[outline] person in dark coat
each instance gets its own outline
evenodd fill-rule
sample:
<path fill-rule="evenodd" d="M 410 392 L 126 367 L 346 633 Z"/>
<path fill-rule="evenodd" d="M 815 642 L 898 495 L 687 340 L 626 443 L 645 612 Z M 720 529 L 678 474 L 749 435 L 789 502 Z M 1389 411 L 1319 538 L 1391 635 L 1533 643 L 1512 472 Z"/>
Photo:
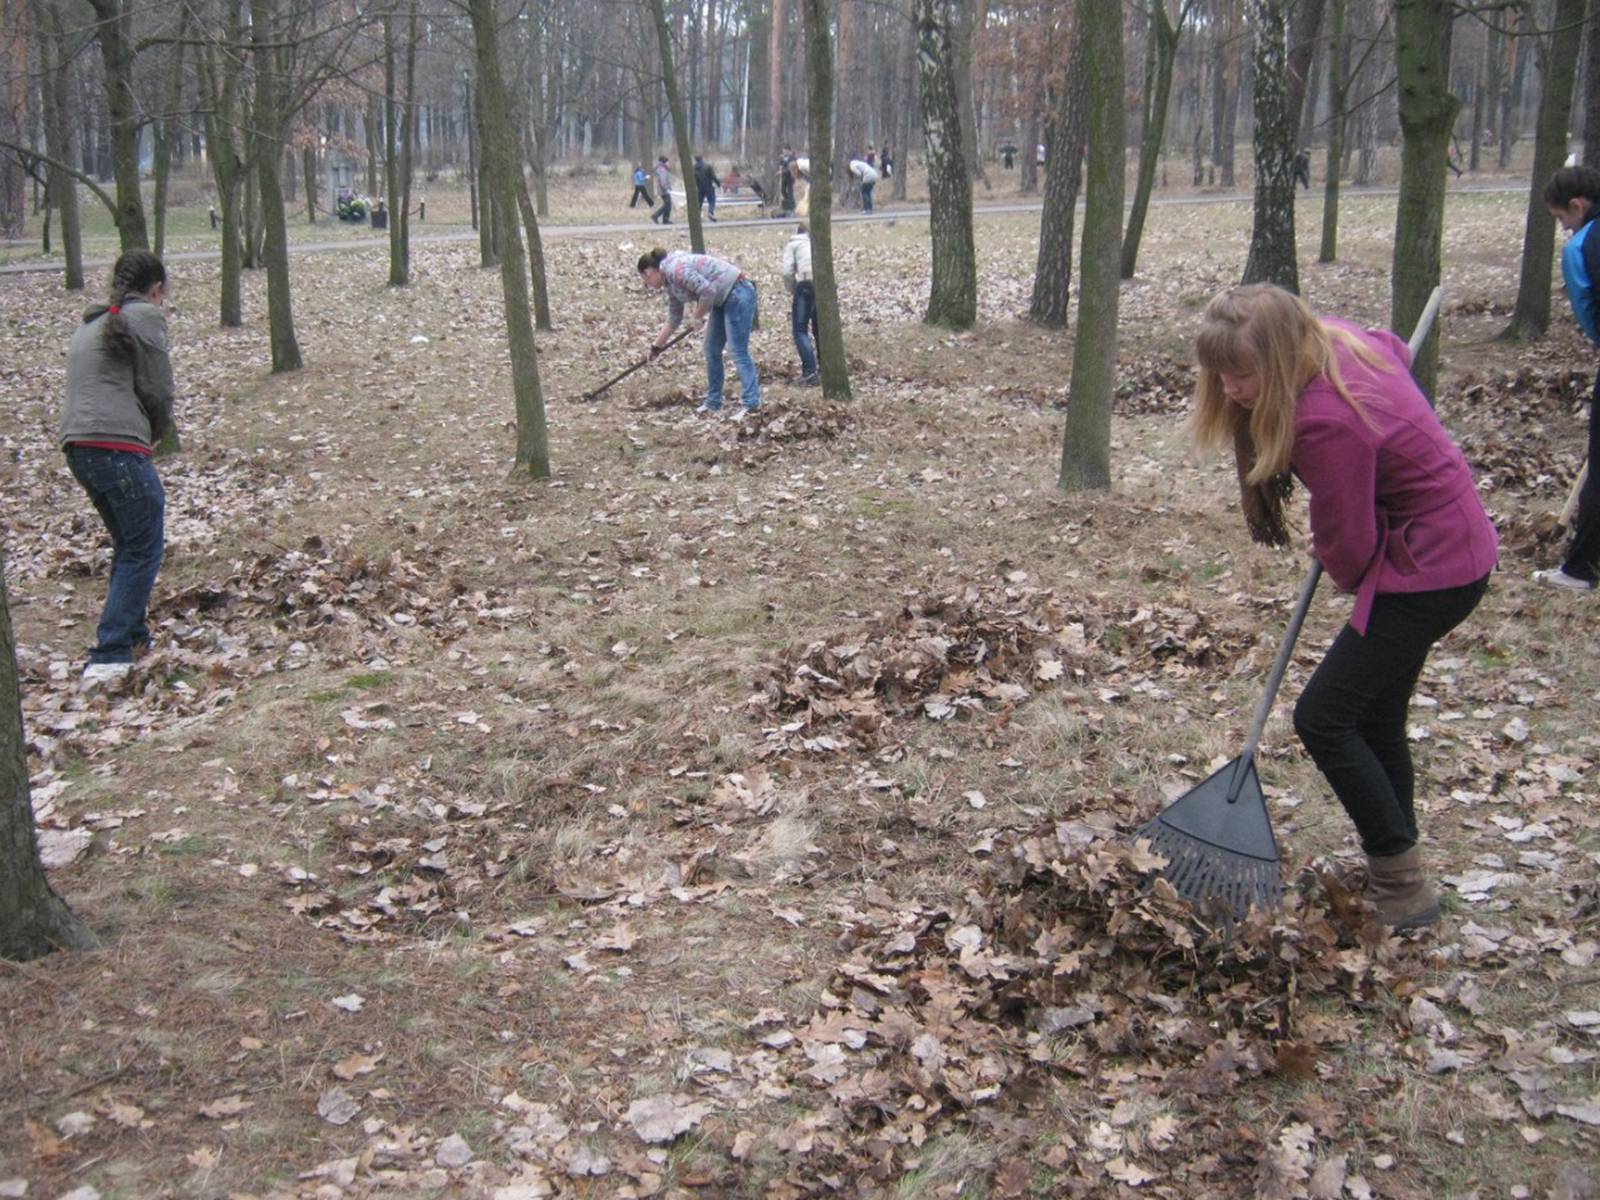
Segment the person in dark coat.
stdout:
<path fill-rule="evenodd" d="M 694 175 L 702 209 L 706 211 L 711 221 L 715 222 L 716 197 L 721 182 L 710 165 L 699 155 L 695 155 L 693 165 Z"/>

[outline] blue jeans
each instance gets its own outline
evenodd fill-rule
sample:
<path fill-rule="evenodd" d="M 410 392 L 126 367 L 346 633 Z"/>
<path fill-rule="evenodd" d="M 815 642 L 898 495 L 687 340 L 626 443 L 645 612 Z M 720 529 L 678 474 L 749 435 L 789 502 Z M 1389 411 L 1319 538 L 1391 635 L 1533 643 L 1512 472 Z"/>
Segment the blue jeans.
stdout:
<path fill-rule="evenodd" d="M 862 212 L 870 214 L 873 210 L 873 195 L 874 183 L 863 183 L 861 187 Z"/>
<path fill-rule="evenodd" d="M 740 377 L 743 407 L 752 411 L 760 406 L 759 374 L 747 346 L 757 307 L 756 289 L 748 280 L 741 280 L 733 288 L 724 304 L 712 310 L 709 316 L 704 342 L 708 384 L 706 406 L 712 410 L 721 409 L 723 402 L 724 369 L 722 359 L 724 348 L 728 349 Z"/>
<path fill-rule="evenodd" d="M 97 629 L 97 644 L 89 654 L 89 663 L 131 663 L 135 649 L 151 641 L 146 618 L 148 601 L 164 554 L 164 489 L 150 458 L 136 453 L 68 445 L 65 452 L 69 469 L 89 496 L 111 537 L 113 548 L 108 594 Z"/>
<path fill-rule="evenodd" d="M 797 282 L 793 296 L 791 314 L 793 339 L 801 361 L 803 377 L 809 378 L 817 373 L 817 360 L 810 334 L 810 327 L 815 315 L 816 305 L 814 284 L 808 281 Z"/>

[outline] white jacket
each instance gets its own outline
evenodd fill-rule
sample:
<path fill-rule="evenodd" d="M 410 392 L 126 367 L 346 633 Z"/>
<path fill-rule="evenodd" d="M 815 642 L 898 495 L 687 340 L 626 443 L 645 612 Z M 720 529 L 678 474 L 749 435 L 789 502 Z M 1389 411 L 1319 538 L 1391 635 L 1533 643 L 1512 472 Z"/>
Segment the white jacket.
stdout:
<path fill-rule="evenodd" d="M 874 185 L 880 180 L 880 173 L 875 167 L 864 160 L 852 160 L 848 165 L 849 171 L 858 178 L 863 185 Z"/>
<path fill-rule="evenodd" d="M 812 280 L 812 259 L 809 233 L 796 233 L 789 240 L 783 249 L 781 261 L 781 272 L 787 288 L 792 291 L 794 282 L 808 282 Z"/>

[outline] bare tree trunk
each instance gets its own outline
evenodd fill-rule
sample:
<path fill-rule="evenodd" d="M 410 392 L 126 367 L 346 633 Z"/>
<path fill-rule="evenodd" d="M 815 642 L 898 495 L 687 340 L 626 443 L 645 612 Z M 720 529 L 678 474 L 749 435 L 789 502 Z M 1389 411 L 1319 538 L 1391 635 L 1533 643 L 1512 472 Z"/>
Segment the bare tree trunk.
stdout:
<path fill-rule="evenodd" d="M 1345 30 L 1347 0 L 1331 0 L 1329 74 L 1329 132 L 1319 261 L 1325 263 L 1336 261 L 1341 173 L 1344 154 L 1349 86 L 1350 41 Z"/>
<path fill-rule="evenodd" d="M 279 51 L 270 44 L 277 35 L 273 0 L 250 0 L 253 52 L 256 73 L 255 118 L 258 143 L 256 163 L 262 210 L 263 258 L 268 278 L 268 309 L 272 372 L 276 374 L 300 370 L 303 362 L 294 327 L 285 206 L 280 181 L 285 125 L 279 66 Z"/>
<path fill-rule="evenodd" d="M 1583 162 L 1590 166 L 1600 166 L 1600 0 L 1590 0 L 1585 31 L 1584 93 L 1585 99 L 1585 122 L 1583 144 Z"/>
<path fill-rule="evenodd" d="M 801 0 L 810 97 L 809 116 L 809 138 L 812 150 L 812 178 L 809 213 L 813 282 L 816 294 L 818 337 L 818 360 L 824 397 L 835 400 L 850 400 L 851 394 L 840 313 L 831 235 L 832 181 L 830 135 L 832 124 L 832 50 L 828 33 L 829 0 Z"/>
<path fill-rule="evenodd" d="M 914 0 L 905 0 L 905 9 L 896 8 L 896 18 L 904 20 L 896 58 L 897 95 L 898 99 L 894 129 L 894 144 L 899 156 L 894 163 L 891 198 L 900 201 L 907 199 L 907 181 L 911 159 L 910 150 L 913 127 L 913 113 L 918 106 L 913 103 L 918 77 L 916 64 L 917 34 L 914 16 Z"/>
<path fill-rule="evenodd" d="M 133 70 L 136 51 L 132 30 L 132 4 L 123 0 L 89 0 L 97 18 L 96 34 L 104 70 L 108 120 L 112 143 L 112 171 L 116 185 L 117 209 L 114 217 L 122 250 L 149 248 L 148 233 L 141 193 L 138 167 L 139 117 L 133 82 Z"/>
<path fill-rule="evenodd" d="M 689 227 L 692 250 L 698 254 L 705 254 L 704 233 L 688 126 L 671 50 L 671 36 L 663 0 L 649 0 L 654 20 L 662 68 L 662 80 L 666 93 L 680 164 L 680 173 L 685 195 L 685 206 Z"/>
<path fill-rule="evenodd" d="M 515 220 L 505 218 L 516 210 L 516 178 L 521 160 L 509 112 L 509 104 L 498 59 L 494 0 L 469 0 L 468 9 L 475 40 L 482 149 L 502 235 L 501 274 L 517 419 L 516 465 L 534 479 L 549 478 L 548 438 L 536 346 L 529 307 L 528 270 Z"/>
<path fill-rule="evenodd" d="M 1078 150 L 1085 140 L 1088 115 L 1087 81 L 1088 77 L 1087 46 L 1080 24 L 1076 23 L 1072 31 L 1066 71 L 1046 135 L 1045 193 L 1034 284 L 1030 308 L 1030 319 L 1046 328 L 1065 329 L 1068 323 L 1072 276 L 1075 211 L 1081 180 L 1083 160 Z M 1027 159 L 1036 158 L 1035 145 L 1024 147 Z"/>
<path fill-rule="evenodd" d="M 766 152 L 766 167 L 768 178 L 768 197 L 773 204 L 779 203 L 782 192 L 780 165 L 783 131 L 783 78 L 785 14 L 785 0 L 772 0 L 768 50 L 768 98 Z"/>
<path fill-rule="evenodd" d="M 68 80 L 68 51 L 58 2 L 36 4 L 36 22 L 43 31 L 44 58 L 47 66 L 41 90 L 43 100 L 46 149 L 53 161 L 49 168 L 48 191 L 60 214 L 66 291 L 82 290 L 85 282 L 82 247 L 81 222 L 76 181 L 64 167 L 74 159 Z"/>
<path fill-rule="evenodd" d="M 1413 329 L 1440 277 L 1446 166 L 1449 138 L 1461 102 L 1448 91 L 1448 68 L 1455 9 L 1449 0 L 1395 0 L 1395 50 L 1402 134 L 1401 175 L 1391 274 L 1392 299 L 1390 329 Z M 1412 363 L 1412 373 L 1425 393 L 1432 396 L 1437 368 L 1439 329 L 1438 322 Z"/>
<path fill-rule="evenodd" d="M 1298 124 L 1288 93 L 1287 47 L 1287 17 L 1284 0 L 1250 0 L 1251 24 L 1254 30 L 1253 89 L 1255 116 L 1254 154 L 1255 176 L 1252 237 L 1242 282 L 1270 282 L 1295 292 L 1299 291 L 1294 218 L 1294 140 Z"/>
<path fill-rule="evenodd" d="M 529 194 L 526 181 L 519 172 L 517 180 L 517 199 L 527 239 L 534 319 L 537 330 L 554 331 L 549 302 L 546 266 L 542 248 L 542 240 L 535 207 Z"/>
<path fill-rule="evenodd" d="M 916 0 L 923 120 L 928 159 L 932 253 L 932 287 L 925 322 L 957 328 L 969 328 L 976 320 L 976 262 L 972 212 L 972 187 L 964 145 L 956 69 L 961 18 L 957 10 L 962 0 Z"/>
<path fill-rule="evenodd" d="M 1120 5 L 1096 3 L 1078 10 L 1088 63 L 1088 172 L 1082 253 L 1079 321 L 1073 348 L 1073 361 L 1058 484 L 1064 490 L 1107 489 L 1110 485 L 1110 428 L 1115 379 L 1119 305 L 1119 270 L 1126 160 L 1123 96 L 1125 83 Z"/>
<path fill-rule="evenodd" d="M 1546 65 L 1536 135 L 1531 185 L 1528 198 L 1519 286 L 1514 314 L 1502 338 L 1528 342 L 1543 335 L 1548 329 L 1551 312 L 1554 225 L 1543 201 L 1542 191 L 1551 174 L 1560 167 L 1567 154 L 1567 130 L 1571 114 L 1573 87 L 1581 41 L 1576 32 L 1583 19 L 1587 0 L 1556 0 L 1545 58 Z"/>
<path fill-rule="evenodd" d="M 4 563 L 0 559 L 0 959 L 28 961 L 60 949 L 92 950 L 97 940 L 53 890 L 39 860 L 29 786 L 15 644 L 4 577 Z"/>
<path fill-rule="evenodd" d="M 169 64 L 170 74 L 162 91 L 162 111 L 152 123 L 154 192 L 153 198 L 154 220 L 154 252 L 158 257 L 164 255 L 167 208 L 174 136 L 183 80 L 183 56 L 190 14 L 186 6 L 180 12 L 177 39 L 171 50 L 173 61 Z"/>
<path fill-rule="evenodd" d="M 1176 24 L 1168 17 L 1165 0 L 1149 0 L 1149 33 L 1154 51 L 1146 89 L 1135 190 L 1121 250 L 1120 267 L 1122 278 L 1131 279 L 1134 274 L 1165 130 L 1175 61 L 1183 24 L 1188 12 L 1188 3 L 1183 3 Z"/>

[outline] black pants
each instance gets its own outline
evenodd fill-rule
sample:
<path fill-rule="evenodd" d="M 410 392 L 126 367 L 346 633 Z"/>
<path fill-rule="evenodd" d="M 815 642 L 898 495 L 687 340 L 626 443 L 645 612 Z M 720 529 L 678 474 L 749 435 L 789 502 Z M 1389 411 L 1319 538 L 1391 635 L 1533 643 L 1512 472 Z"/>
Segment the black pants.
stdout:
<path fill-rule="evenodd" d="M 1566 556 L 1564 567 L 1566 573 L 1577 578 L 1593 581 L 1600 579 L 1600 457 L 1600 385 L 1600 374 L 1597 375 L 1590 405 L 1588 436 L 1589 474 L 1579 496 L 1578 514 L 1575 523 L 1573 539 Z"/>
<path fill-rule="evenodd" d="M 652 212 L 652 221 L 663 224 L 671 223 L 672 207 L 672 198 L 670 192 L 663 188 L 660 206 Z"/>
<path fill-rule="evenodd" d="M 1357 828 L 1366 854 L 1377 856 L 1397 855 L 1413 847 L 1418 835 L 1414 811 L 1414 777 L 1406 726 L 1410 698 L 1431 647 L 1472 613 L 1487 590 L 1488 578 L 1457 588 L 1407 594 L 1381 594 L 1375 600 L 1365 636 L 1347 625 L 1339 634 L 1294 707 L 1295 730 Z"/>
<path fill-rule="evenodd" d="M 632 209 L 640 200 L 644 201 L 647 207 L 652 207 L 654 202 L 648 191 L 644 185 L 634 184 L 633 194 L 628 205 Z"/>

